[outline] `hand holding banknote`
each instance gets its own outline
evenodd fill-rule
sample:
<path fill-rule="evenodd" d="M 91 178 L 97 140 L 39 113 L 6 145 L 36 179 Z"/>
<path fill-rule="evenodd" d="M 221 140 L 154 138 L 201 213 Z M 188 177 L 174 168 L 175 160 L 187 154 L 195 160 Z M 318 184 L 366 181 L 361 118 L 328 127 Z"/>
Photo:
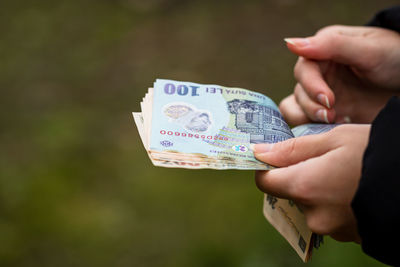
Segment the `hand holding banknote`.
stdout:
<path fill-rule="evenodd" d="M 342 122 L 350 120 L 355 123 L 370 123 L 391 96 L 397 93 L 393 90 L 400 88 L 400 41 L 399 33 L 390 30 L 374 27 L 330 26 L 319 30 L 316 35 L 308 38 L 292 38 L 286 39 L 288 47 L 291 51 L 299 56 L 294 72 L 297 82 L 294 93 L 282 101 L 280 108 L 283 115 L 290 124 L 297 125 L 312 121 L 327 122 Z"/>
<path fill-rule="evenodd" d="M 362 156 L 367 144 L 370 129 L 370 125 L 354 125 L 350 124 L 336 127 L 332 130 L 323 134 L 298 137 L 276 144 L 259 144 L 254 146 L 255 157 L 264 162 L 281 168 L 268 171 L 256 171 L 256 183 L 262 191 L 280 198 L 291 199 L 296 202 L 304 213 L 308 227 L 314 232 L 318 234 L 330 235 L 340 241 L 360 241 L 357 230 L 356 222 L 350 205 L 357 188 L 361 173 Z"/>
<path fill-rule="evenodd" d="M 328 131 L 338 125 L 316 124 L 307 124 L 290 129 L 280 113 L 275 103 L 265 95 L 245 89 L 170 80 L 157 79 L 146 95 L 141 103 L 141 112 L 134 112 L 133 116 L 146 151 L 155 166 L 196 169 L 202 168 L 223 169 L 266 170 L 275 168 L 256 159 L 251 148 L 255 144 L 275 143 L 289 139 L 295 136 L 312 135 Z M 292 201 L 277 198 L 266 194 L 264 198 L 263 212 L 268 221 L 279 231 L 296 251 L 303 261 L 309 260 L 314 247 L 318 248 L 322 237 L 314 234 L 307 226 L 304 215 Z"/>

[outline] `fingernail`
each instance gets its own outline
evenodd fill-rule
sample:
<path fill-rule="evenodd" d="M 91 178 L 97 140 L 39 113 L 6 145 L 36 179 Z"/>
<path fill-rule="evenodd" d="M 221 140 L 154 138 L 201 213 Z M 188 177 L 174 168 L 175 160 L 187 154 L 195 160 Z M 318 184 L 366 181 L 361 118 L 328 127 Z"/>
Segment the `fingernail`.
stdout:
<path fill-rule="evenodd" d="M 330 109 L 331 108 L 328 97 L 324 94 L 318 94 L 317 97 L 318 101 L 323 105 Z"/>
<path fill-rule="evenodd" d="M 323 121 L 327 123 L 329 123 L 327 116 L 327 110 L 325 109 L 319 109 L 316 114 L 317 118 L 321 121 Z"/>
<path fill-rule="evenodd" d="M 250 146 L 251 150 L 255 153 L 263 153 L 271 151 L 272 148 L 274 144 L 264 143 L 262 144 L 250 144 Z"/>
<path fill-rule="evenodd" d="M 250 150 L 254 151 L 255 149 L 255 144 L 250 144 L 249 146 Z"/>
<path fill-rule="evenodd" d="M 304 47 L 309 45 L 310 43 L 309 39 L 307 38 L 285 38 L 284 41 L 288 43 L 297 47 Z"/>
<path fill-rule="evenodd" d="M 337 120 L 336 121 L 335 123 L 342 124 L 347 123 L 351 123 L 351 120 L 349 116 L 345 116 Z"/>
<path fill-rule="evenodd" d="M 351 123 L 351 120 L 349 116 L 345 116 L 343 119 L 345 123 Z"/>

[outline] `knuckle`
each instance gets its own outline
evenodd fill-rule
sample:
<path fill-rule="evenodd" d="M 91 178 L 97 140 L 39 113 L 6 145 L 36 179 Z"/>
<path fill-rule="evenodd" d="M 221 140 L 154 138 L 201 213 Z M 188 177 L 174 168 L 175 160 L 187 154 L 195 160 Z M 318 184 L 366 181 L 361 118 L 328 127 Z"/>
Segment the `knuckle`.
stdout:
<path fill-rule="evenodd" d="M 304 90 L 301 85 L 298 84 L 295 88 L 294 92 L 295 100 L 302 109 L 306 108 L 305 107 L 305 99 L 304 95 L 305 93 L 303 92 Z"/>
<path fill-rule="evenodd" d="M 278 107 L 282 114 L 285 110 L 287 105 L 287 103 L 286 105 L 287 100 L 285 99 L 281 101 L 279 105 L 279 107 Z"/>
<path fill-rule="evenodd" d="M 319 104 L 314 102 L 314 101 L 308 97 L 307 89 L 306 89 L 300 85 L 295 87 L 295 95 L 296 101 L 307 116 L 309 118 L 314 118 L 317 111 L 321 108 Z"/>
<path fill-rule="evenodd" d="M 289 109 L 289 105 L 284 104 L 286 103 L 282 103 L 279 105 L 279 109 L 282 115 L 286 120 L 288 116 L 289 117 L 290 117 L 290 113 L 288 109 Z"/>
<path fill-rule="evenodd" d="M 319 110 L 321 109 L 320 105 L 311 100 L 310 99 L 307 103 L 306 109 L 308 113 L 309 116 L 313 118 L 315 118 L 318 111 Z"/>
<path fill-rule="evenodd" d="M 280 108 L 281 113 L 285 113 L 285 112 L 290 106 L 290 102 L 292 97 L 294 97 L 292 93 L 291 95 L 290 95 L 282 100 L 279 105 L 279 110 Z"/>
<path fill-rule="evenodd" d="M 312 196 L 313 190 L 311 185 L 309 181 L 309 179 L 305 179 L 302 177 L 298 177 L 292 185 L 291 192 L 291 194 L 295 200 L 301 203 L 306 205 L 311 204 L 312 200 Z"/>
<path fill-rule="evenodd" d="M 279 153 L 275 153 L 275 158 L 276 162 L 282 163 L 286 166 L 291 164 L 290 158 L 291 158 L 294 152 L 295 148 L 295 146 L 296 138 L 292 138 L 290 139 L 285 141 L 279 142 L 274 144 L 274 151 L 279 151 Z"/>
<path fill-rule="evenodd" d="M 317 34 L 328 34 L 336 32 L 340 32 L 343 27 L 345 26 L 338 24 L 333 24 L 335 25 L 331 25 L 324 27 L 317 31 Z"/>
<path fill-rule="evenodd" d="M 286 150 L 284 154 L 285 155 L 286 155 L 285 157 L 291 158 L 291 156 L 295 153 L 296 149 L 297 138 L 296 140 L 296 138 L 292 138 L 287 141 L 287 145 L 285 146 L 285 150 Z"/>
<path fill-rule="evenodd" d="M 273 184 L 271 184 L 271 180 L 269 176 L 267 176 L 271 173 L 268 171 L 256 171 L 255 180 L 256 185 L 259 190 L 265 193 L 272 193 Z"/>
<path fill-rule="evenodd" d="M 300 95 L 301 94 L 303 89 L 301 85 L 298 83 L 297 83 L 294 89 L 294 94 L 296 98 L 296 101 L 299 102 L 299 99 L 298 99 Z"/>
<path fill-rule="evenodd" d="M 265 180 L 264 177 L 266 173 L 266 171 L 256 171 L 255 174 L 255 181 L 256 185 L 259 189 L 260 190 L 264 192 L 265 185 L 264 180 Z"/>
<path fill-rule="evenodd" d="M 313 232 L 319 234 L 325 234 L 325 230 L 326 230 L 323 225 L 322 226 L 319 217 L 315 215 L 311 215 L 307 217 L 306 218 L 306 222 L 309 229 Z"/>
<path fill-rule="evenodd" d="M 317 213 L 315 214 L 312 213 L 308 216 L 306 216 L 306 222 L 311 231 L 317 234 L 325 235 L 330 233 L 332 230 L 330 226 L 322 216 Z"/>
<path fill-rule="evenodd" d="M 304 59 L 301 57 L 300 56 L 296 63 L 294 69 L 294 76 L 296 80 L 299 80 L 300 79 L 304 63 Z"/>
<path fill-rule="evenodd" d="M 343 43 L 344 35 L 343 35 L 338 32 L 333 32 L 332 34 L 328 35 L 328 41 L 333 47 L 337 47 Z"/>

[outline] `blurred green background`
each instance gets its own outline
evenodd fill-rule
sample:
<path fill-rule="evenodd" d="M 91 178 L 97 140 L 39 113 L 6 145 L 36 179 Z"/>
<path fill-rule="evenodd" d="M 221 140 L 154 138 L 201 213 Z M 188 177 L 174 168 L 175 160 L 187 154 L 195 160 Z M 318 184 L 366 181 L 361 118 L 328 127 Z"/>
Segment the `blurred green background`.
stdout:
<path fill-rule="evenodd" d="M 354 1 L 278 0 L 261 1 L 134 0 L 30 1 L 0 1 L 0 119 L 0 266 L 287 266 L 305 266 L 289 245 L 262 216 L 262 193 L 257 190 L 251 171 L 188 170 L 152 167 L 140 140 L 130 112 L 140 110 L 139 102 L 156 77 L 241 87 L 263 92 L 278 102 L 292 91 L 295 82 L 292 73 L 296 57 L 288 52 L 282 38 L 311 35 L 321 27 L 333 24 L 362 25 L 378 10 L 398 2 L 391 1 L 358 0 Z M 342 243 L 326 238 L 325 243 L 315 254 L 309 266 L 382 266 L 362 253 L 358 245 Z"/>

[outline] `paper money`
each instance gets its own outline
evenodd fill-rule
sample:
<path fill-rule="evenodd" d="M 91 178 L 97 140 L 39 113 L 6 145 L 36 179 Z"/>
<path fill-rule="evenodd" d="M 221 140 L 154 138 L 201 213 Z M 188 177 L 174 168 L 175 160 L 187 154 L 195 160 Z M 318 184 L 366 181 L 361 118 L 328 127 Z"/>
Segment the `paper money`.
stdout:
<path fill-rule="evenodd" d="M 273 196 L 265 194 L 264 199 L 263 213 L 267 219 L 290 244 L 298 254 L 303 261 L 307 262 L 311 257 L 314 246 L 313 239 L 313 232 L 308 227 L 304 215 L 294 202 L 290 200 L 277 198 Z"/>
<path fill-rule="evenodd" d="M 239 169 L 268 170 L 274 167 L 259 161 L 254 157 L 250 144 L 265 143 L 276 143 L 297 136 L 321 133 L 329 130 L 337 125 L 315 124 L 302 125 L 291 130 L 283 118 L 274 102 L 265 95 L 245 89 L 178 81 L 158 79 L 148 91 L 141 103 L 141 112 L 132 112 L 141 139 L 152 163 L 156 166 L 195 169 L 203 168 L 220 169 Z M 296 251 L 303 261 L 309 261 L 314 246 L 318 245 L 321 238 L 311 232 L 301 211 L 292 201 L 265 195 L 263 211 L 266 218 L 284 237 Z"/>
<path fill-rule="evenodd" d="M 295 250 L 303 261 L 306 262 L 311 258 L 313 249 L 318 248 L 323 241 L 323 237 L 314 233 L 308 228 L 304 214 L 298 206 L 291 200 L 277 198 L 271 195 L 265 194 L 264 199 L 263 211 L 264 215 L 267 219 L 289 243 Z M 293 128 L 292 131 L 295 137 L 323 133 L 329 131 L 340 124 L 305 124 Z"/>
<path fill-rule="evenodd" d="M 323 133 L 329 131 L 339 125 L 341 124 L 304 124 L 291 129 L 291 130 L 295 137 L 303 136 L 308 135 L 318 134 Z"/>
<path fill-rule="evenodd" d="M 133 113 L 134 118 L 144 145 L 154 165 L 168 167 L 227 169 L 253 169 L 266 170 L 272 167 L 255 159 L 250 147 L 251 143 L 273 143 L 285 140 L 294 136 L 287 124 L 283 119 L 275 103 L 269 98 L 262 94 L 239 88 L 232 88 L 215 85 L 205 85 L 193 83 L 158 79 L 150 89 L 142 101 L 140 113 Z"/>
<path fill-rule="evenodd" d="M 284 199 L 277 198 L 273 196 L 265 194 L 264 199 L 263 212 L 268 221 L 281 233 L 298 254 L 303 261 L 306 262 L 311 258 L 313 248 L 318 248 L 323 241 L 323 237 L 315 234 L 308 228 L 304 214 L 301 210 L 293 201 Z M 329 131 L 340 124 L 305 124 L 293 128 L 292 131 L 295 137 L 323 133 Z"/>

